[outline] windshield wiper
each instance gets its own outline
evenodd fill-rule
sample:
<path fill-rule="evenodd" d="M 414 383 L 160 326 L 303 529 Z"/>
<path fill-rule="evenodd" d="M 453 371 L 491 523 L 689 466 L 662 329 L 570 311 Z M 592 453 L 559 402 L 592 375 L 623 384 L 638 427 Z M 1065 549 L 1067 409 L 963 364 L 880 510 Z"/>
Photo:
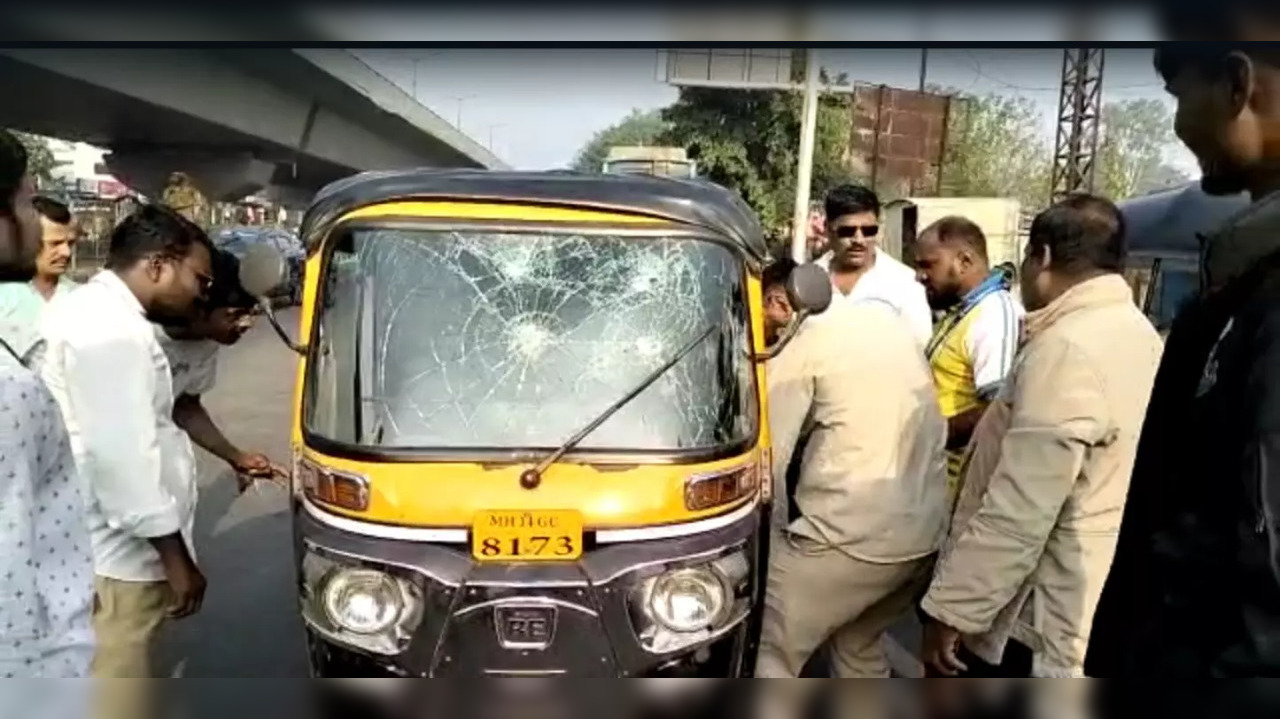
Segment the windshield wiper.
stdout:
<path fill-rule="evenodd" d="M 691 340 L 669 359 L 648 375 L 631 390 L 608 407 L 589 423 L 566 440 L 561 446 L 541 460 L 533 467 L 524 471 L 520 476 L 521 486 L 527 489 L 534 489 L 540 484 L 543 473 L 566 453 L 571 450 L 622 408 L 648 388 L 700 344 L 718 328 L 718 324 L 711 324 Z"/>

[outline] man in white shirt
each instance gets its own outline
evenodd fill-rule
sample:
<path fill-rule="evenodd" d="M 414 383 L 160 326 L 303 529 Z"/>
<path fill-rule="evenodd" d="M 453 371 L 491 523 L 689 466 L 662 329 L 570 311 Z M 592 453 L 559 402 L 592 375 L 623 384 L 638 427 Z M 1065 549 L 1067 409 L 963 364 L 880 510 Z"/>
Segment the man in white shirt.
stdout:
<path fill-rule="evenodd" d="M 880 250 L 877 245 L 880 229 L 880 201 L 873 191 L 860 185 L 846 184 L 832 189 L 824 201 L 830 251 L 816 262 L 830 271 L 834 288 L 833 305 L 839 305 L 868 300 L 880 301 L 892 307 L 907 323 L 922 350 L 928 343 L 933 331 L 932 314 L 923 288 L 916 280 L 914 270 Z M 824 313 L 811 319 L 824 322 L 836 314 Z"/>
<path fill-rule="evenodd" d="M 55 299 L 43 314 L 42 331 L 48 344 L 43 373 L 65 416 L 77 465 L 89 490 L 88 519 L 94 554 L 98 603 L 93 617 L 99 645 L 92 672 L 98 678 L 147 678 L 153 676 L 151 652 L 156 633 L 167 620 L 188 616 L 199 610 L 206 583 L 194 560 L 190 541 L 196 501 L 195 465 L 189 440 L 173 422 L 173 398 L 169 364 L 151 325 L 187 323 L 211 285 L 211 249 L 207 236 L 195 225 L 167 208 L 150 205 L 139 208 L 113 230 L 106 268 L 76 291 Z M 118 716 L 144 715 L 140 705 L 130 704 L 127 710 L 117 706 Z"/>
<path fill-rule="evenodd" d="M 202 404 L 202 396 L 213 389 L 217 374 L 217 356 L 221 347 L 234 345 L 252 325 L 256 312 L 256 300 L 239 285 L 239 260 L 227 251 L 216 251 L 214 257 L 214 278 L 205 307 L 188 326 L 157 327 L 157 337 L 170 363 L 174 400 L 174 420 L 194 443 L 227 463 L 235 473 L 240 491 L 245 491 L 259 478 L 283 479 L 287 472 L 260 452 L 244 452 L 226 438 Z"/>
<path fill-rule="evenodd" d="M 80 678 L 88 675 L 94 649 L 91 615 L 93 606 L 93 564 L 82 496 L 66 431 L 55 400 L 36 373 L 44 345 L 30 326 L 0 319 L 0 603 L 0 678 Z M 0 283 L 28 283 L 34 274 L 41 233 L 32 200 L 35 185 L 27 172 L 27 152 L 12 134 L 0 129 Z M 85 709 L 84 696 L 71 686 L 39 701 L 38 707 L 72 717 Z M 0 692 L 0 716 L 31 716 L 37 707 L 15 682 Z"/>
<path fill-rule="evenodd" d="M 42 310 L 52 298 L 70 291 L 79 285 L 67 276 L 79 232 L 75 219 L 65 204 L 48 197 L 37 195 L 31 201 L 38 214 L 41 231 L 41 246 L 36 261 L 35 276 L 28 282 L 3 283 L 0 287 L 0 317 L 35 328 Z"/>

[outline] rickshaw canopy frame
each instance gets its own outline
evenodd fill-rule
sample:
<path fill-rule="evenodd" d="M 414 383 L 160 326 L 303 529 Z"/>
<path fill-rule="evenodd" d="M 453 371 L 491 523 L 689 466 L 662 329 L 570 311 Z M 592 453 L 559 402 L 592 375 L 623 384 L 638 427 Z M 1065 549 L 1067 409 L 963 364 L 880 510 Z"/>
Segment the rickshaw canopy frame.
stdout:
<path fill-rule="evenodd" d="M 365 172 L 331 183 L 318 192 L 302 220 L 299 235 L 311 256 L 339 221 L 350 212 L 373 205 L 415 201 L 464 202 L 550 206 L 638 214 L 683 224 L 722 236 L 757 269 L 767 261 L 768 251 L 762 227 L 753 211 L 737 194 L 705 180 L 631 175 L 612 175 L 566 172 L 525 172 L 422 168 L 405 170 Z"/>
<path fill-rule="evenodd" d="M 1177 255 L 1198 258 L 1203 249 L 1204 240 L 1249 206 L 1249 200 L 1245 195 L 1211 196 L 1204 192 L 1197 181 L 1184 185 L 1118 202 L 1117 206 L 1124 218 L 1128 253 L 1134 256 Z"/>

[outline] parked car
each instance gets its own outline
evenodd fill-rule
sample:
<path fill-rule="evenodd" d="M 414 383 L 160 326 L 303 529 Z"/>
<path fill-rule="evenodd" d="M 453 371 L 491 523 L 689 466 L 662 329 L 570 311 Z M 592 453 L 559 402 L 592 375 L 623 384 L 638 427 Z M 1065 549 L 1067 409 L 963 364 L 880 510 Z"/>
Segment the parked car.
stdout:
<path fill-rule="evenodd" d="M 227 251 L 239 258 L 243 258 L 248 249 L 255 244 L 267 243 L 273 246 L 286 260 L 288 267 L 288 278 L 277 291 L 276 297 L 283 299 L 294 305 L 301 303 L 303 269 L 305 264 L 305 249 L 296 235 L 281 228 L 238 225 L 220 228 L 213 233 L 214 244 L 218 249 Z"/>

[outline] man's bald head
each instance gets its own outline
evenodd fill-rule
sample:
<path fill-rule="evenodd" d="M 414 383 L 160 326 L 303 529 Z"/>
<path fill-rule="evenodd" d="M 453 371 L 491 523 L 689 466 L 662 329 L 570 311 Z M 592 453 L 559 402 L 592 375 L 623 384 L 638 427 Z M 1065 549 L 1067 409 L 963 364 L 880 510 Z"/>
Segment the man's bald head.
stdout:
<path fill-rule="evenodd" d="M 962 216 L 954 215 L 942 218 L 927 226 L 920 234 L 921 239 L 973 252 L 985 262 L 988 258 L 986 237 L 981 228 L 974 222 Z"/>
<path fill-rule="evenodd" d="M 924 286 L 930 303 L 935 309 L 946 309 L 958 302 L 963 295 L 978 286 L 987 276 L 989 271 L 986 238 L 980 227 L 969 219 L 959 216 L 947 216 L 929 225 L 919 234 L 915 248 L 915 261 L 918 281 Z"/>

